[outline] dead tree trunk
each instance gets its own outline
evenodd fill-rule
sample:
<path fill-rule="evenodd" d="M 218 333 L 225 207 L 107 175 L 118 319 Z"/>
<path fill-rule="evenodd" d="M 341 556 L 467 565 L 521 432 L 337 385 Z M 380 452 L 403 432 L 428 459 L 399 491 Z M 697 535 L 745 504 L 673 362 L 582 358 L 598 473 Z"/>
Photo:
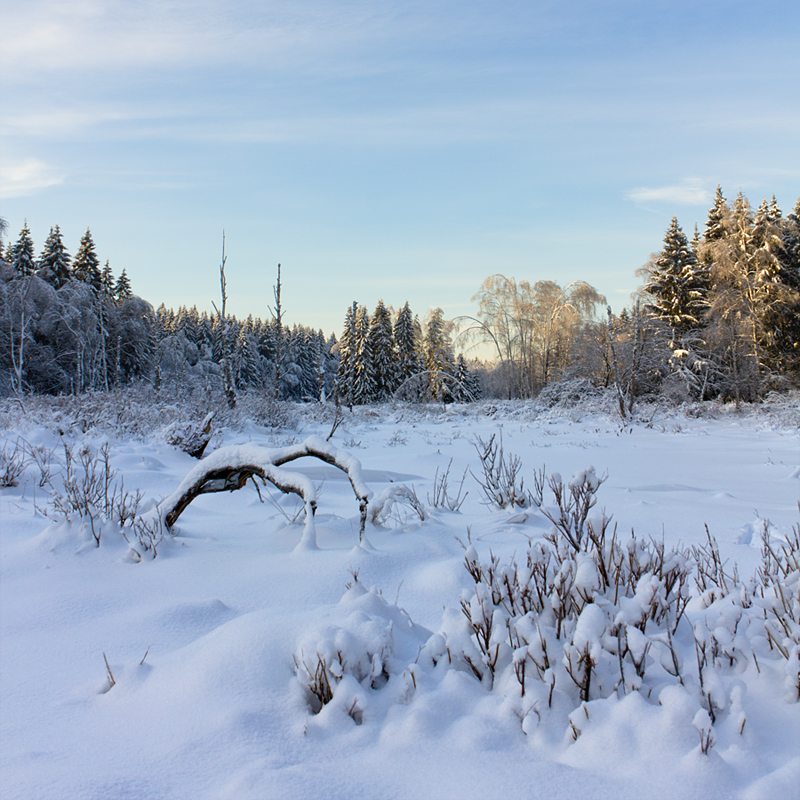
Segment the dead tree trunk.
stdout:
<path fill-rule="evenodd" d="M 218 315 L 220 326 L 223 378 L 225 395 L 229 408 L 234 408 L 236 404 L 236 395 L 232 377 L 229 327 L 226 316 L 226 308 L 227 298 L 225 268 L 226 264 L 225 243 L 225 234 L 223 230 L 222 257 L 220 269 L 221 305 L 219 309 L 212 303 Z"/>

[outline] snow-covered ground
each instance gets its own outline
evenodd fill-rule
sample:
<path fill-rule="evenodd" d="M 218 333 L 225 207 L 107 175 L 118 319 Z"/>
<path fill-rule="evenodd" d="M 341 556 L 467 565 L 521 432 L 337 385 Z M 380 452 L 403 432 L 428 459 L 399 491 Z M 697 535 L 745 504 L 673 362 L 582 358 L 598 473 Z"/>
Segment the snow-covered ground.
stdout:
<path fill-rule="evenodd" d="M 0 489 L 0 795 L 4 798 L 744 798 L 800 797 L 800 703 L 791 701 L 791 659 L 783 658 L 752 626 L 736 640 L 736 662 L 713 670 L 716 722 L 708 733 L 690 622 L 715 598 L 693 599 L 675 636 L 682 641 L 684 687 L 654 662 L 641 688 L 583 702 L 564 680 L 563 663 L 553 696 L 530 667 L 528 692 L 513 677 L 519 658 L 502 651 L 494 685 L 478 679 L 462 656 L 470 649 L 462 603 L 476 597 L 476 582 L 465 568 L 465 546 L 483 563 L 523 561 L 531 542 L 540 544 L 552 525 L 536 506 L 506 510 L 487 506 L 472 474 L 465 475 L 463 492 L 469 492 L 459 511 L 433 507 L 434 481 L 450 464 L 449 496 L 468 469 L 480 477 L 476 442 L 501 432 L 505 452 L 520 457 L 526 488 L 533 488 L 534 472 L 560 473 L 565 478 L 590 466 L 607 478 L 596 493 L 622 539 L 663 540 L 667 549 L 706 544 L 705 524 L 732 569 L 748 580 L 761 563 L 761 531 L 769 519 L 773 541 L 781 543 L 798 523 L 800 435 L 792 408 L 735 414 L 728 408 L 694 419 L 677 411 L 650 414 L 622 427 L 613 416 L 594 409 L 538 412 L 521 403 L 479 407 L 361 409 L 347 414 L 330 443 L 361 461 L 363 478 L 377 497 L 394 481 L 413 490 L 426 508 L 423 522 L 402 496 L 380 526 L 369 522 L 359 544 L 359 505 L 344 471 L 312 458 L 291 463 L 317 486 L 316 549 L 298 546 L 304 534 L 302 504 L 264 488 L 201 496 L 180 517 L 173 537 L 139 561 L 115 525 L 100 523 L 98 548 L 88 526 L 53 518 L 51 493 L 60 487 L 65 441 L 95 451 L 108 441 L 111 464 L 127 491 L 142 490 L 144 505 L 172 494 L 198 461 L 166 443 L 156 429 L 142 440 L 25 422 L 19 413 L 5 413 L 15 427 L 1 431 L 6 453 L 19 441 L 53 451 L 51 488 L 39 486 L 40 470 L 30 460 L 17 486 Z M 299 429 L 276 431 L 253 425 L 222 431 L 211 447 L 251 443 L 274 448 L 325 437 L 332 425 L 301 410 Z M 324 662 L 334 698 L 315 714 L 318 704 L 307 685 Z M 603 636 L 602 622 L 582 614 L 573 642 Z M 645 659 L 658 660 L 655 631 Z M 788 581 L 787 593 L 797 598 L 799 581 Z M 701 753 L 701 734 L 715 741 Z"/>

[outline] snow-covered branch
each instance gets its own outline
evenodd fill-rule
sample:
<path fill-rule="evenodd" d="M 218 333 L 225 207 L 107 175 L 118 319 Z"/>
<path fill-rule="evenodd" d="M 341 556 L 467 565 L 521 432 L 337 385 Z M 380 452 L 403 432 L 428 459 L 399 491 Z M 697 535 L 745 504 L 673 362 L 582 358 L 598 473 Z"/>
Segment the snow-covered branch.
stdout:
<path fill-rule="evenodd" d="M 302 457 L 313 456 L 346 472 L 359 503 L 360 513 L 360 535 L 363 539 L 367 513 L 367 507 L 372 494 L 362 478 L 360 462 L 348 452 L 340 450 L 319 437 L 313 436 L 300 444 L 278 449 L 270 449 L 251 444 L 247 444 L 222 448 L 208 456 L 189 472 L 175 492 L 161 503 L 161 513 L 167 528 L 171 530 L 180 516 L 196 497 L 203 494 L 242 489 L 250 478 L 258 477 L 284 492 L 298 495 L 305 502 L 306 522 L 303 543 L 308 547 L 315 548 L 315 535 L 313 521 L 317 499 L 315 484 L 304 474 L 283 469 L 283 465 Z"/>

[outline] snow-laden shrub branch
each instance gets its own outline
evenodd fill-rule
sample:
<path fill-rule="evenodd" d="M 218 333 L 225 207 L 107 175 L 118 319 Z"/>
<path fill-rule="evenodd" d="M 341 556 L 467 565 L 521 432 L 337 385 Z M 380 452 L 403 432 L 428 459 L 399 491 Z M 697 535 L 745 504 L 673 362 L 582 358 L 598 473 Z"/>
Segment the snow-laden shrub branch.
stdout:
<path fill-rule="evenodd" d="M 312 456 L 340 469 L 346 473 L 359 503 L 360 513 L 360 536 L 363 540 L 368 504 L 372 494 L 362 478 L 360 461 L 347 452 L 339 449 L 319 437 L 313 436 L 299 444 L 279 449 L 268 449 L 252 444 L 247 444 L 222 448 L 206 457 L 190 471 L 178 488 L 161 503 L 161 515 L 168 529 L 172 529 L 180 516 L 196 497 L 203 494 L 242 489 L 248 481 L 257 477 L 272 484 L 281 491 L 298 495 L 305 504 L 305 528 L 302 545 L 314 549 L 316 541 L 313 517 L 315 513 L 317 500 L 316 488 L 312 480 L 300 473 L 283 469 L 283 465 L 302 457 Z"/>
<path fill-rule="evenodd" d="M 29 446 L 30 458 L 40 473 L 38 482 L 49 494 L 47 505 L 39 510 L 46 516 L 58 518 L 69 523 L 79 520 L 84 529 L 90 532 L 95 545 L 99 548 L 104 531 L 110 527 L 116 529 L 131 546 L 132 554 L 136 560 L 141 560 L 144 554 L 157 555 L 157 549 L 163 537 L 163 524 L 160 517 L 142 511 L 144 497 L 141 491 L 130 492 L 125 489 L 124 479 L 119 478 L 110 463 L 110 446 L 108 442 L 95 451 L 86 444 L 77 449 L 65 442 L 63 446 L 64 463 L 57 477 L 53 473 L 51 461 L 54 453 Z"/>
<path fill-rule="evenodd" d="M 295 673 L 309 709 L 315 714 L 344 712 L 360 725 L 364 716 L 397 703 L 408 704 L 416 691 L 416 676 L 421 673 L 420 656 L 442 639 L 412 621 L 408 614 L 396 605 L 388 603 L 376 589 L 367 590 L 354 573 L 354 580 L 337 606 L 320 610 L 324 622 L 302 637 L 293 655 Z M 437 661 L 443 654 L 443 649 L 434 649 Z"/>
<path fill-rule="evenodd" d="M 517 455 L 506 455 L 504 451 L 501 431 L 499 438 L 493 433 L 487 441 L 478 436 L 474 444 L 480 460 L 483 477 L 473 475 L 480 486 L 485 498 L 485 505 L 502 508 L 527 507 L 531 501 L 530 494 L 524 489 L 524 480 L 521 475 L 522 463 Z"/>
<path fill-rule="evenodd" d="M 17 486 L 20 476 L 24 473 L 26 466 L 26 457 L 25 448 L 18 439 L 13 447 L 8 443 L 3 444 L 0 448 L 0 488 Z"/>
<path fill-rule="evenodd" d="M 511 695 L 526 730 L 539 723 L 556 702 L 576 709 L 590 702 L 636 693 L 655 700 L 665 688 L 678 686 L 702 712 L 695 718 L 704 754 L 715 742 L 711 726 L 723 719 L 743 730 L 745 719 L 738 676 L 751 669 L 757 675 L 768 662 L 770 670 L 783 674 L 787 699 L 800 700 L 800 525 L 782 544 L 774 544 L 767 523 L 762 534 L 762 566 L 750 582 L 742 581 L 735 570 L 728 572 L 710 533 L 706 545 L 691 549 L 667 549 L 662 542 L 631 539 L 620 543 L 605 514 L 588 515 L 601 482 L 591 468 L 576 474 L 567 488 L 557 475 L 548 480 L 556 505 L 542 509 L 554 525 L 544 542 L 531 543 L 523 559 L 503 563 L 493 554 L 484 562 L 472 545 L 466 551 L 465 566 L 476 585 L 461 596 L 462 624 L 451 624 L 444 632 L 455 665 L 461 664 L 487 686 Z M 570 715 L 575 739 L 587 720 Z"/>

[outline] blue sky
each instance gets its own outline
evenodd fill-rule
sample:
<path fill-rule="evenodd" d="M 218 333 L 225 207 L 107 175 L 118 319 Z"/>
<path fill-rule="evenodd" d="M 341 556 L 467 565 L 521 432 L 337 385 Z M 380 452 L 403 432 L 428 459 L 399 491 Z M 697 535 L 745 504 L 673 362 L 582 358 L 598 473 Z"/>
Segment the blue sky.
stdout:
<path fill-rule="evenodd" d="M 374 308 L 379 297 L 398 308 L 407 300 L 420 315 L 437 305 L 450 317 L 475 310 L 469 301 L 485 276 L 498 272 L 529 280 L 590 281 L 620 309 L 638 283 L 634 272 L 657 249 L 674 214 L 690 236 L 695 222 L 703 224 L 717 183 L 731 200 L 741 188 L 754 205 L 774 193 L 786 213 L 800 194 L 800 4 L 789 0 L 770 3 L 620 0 L 616 2 L 414 2 L 155 0 L 6 0 L 0 30 L 0 215 L 9 221 L 12 242 L 27 218 L 39 251 L 51 225 L 59 224 L 72 254 L 87 224 L 116 275 L 125 267 L 136 292 L 156 305 L 196 304 L 208 310 L 217 296 L 222 229 L 226 229 L 230 309 L 238 316 L 268 316 L 276 265 L 282 262 L 287 320 L 337 332 L 353 299 Z"/>

